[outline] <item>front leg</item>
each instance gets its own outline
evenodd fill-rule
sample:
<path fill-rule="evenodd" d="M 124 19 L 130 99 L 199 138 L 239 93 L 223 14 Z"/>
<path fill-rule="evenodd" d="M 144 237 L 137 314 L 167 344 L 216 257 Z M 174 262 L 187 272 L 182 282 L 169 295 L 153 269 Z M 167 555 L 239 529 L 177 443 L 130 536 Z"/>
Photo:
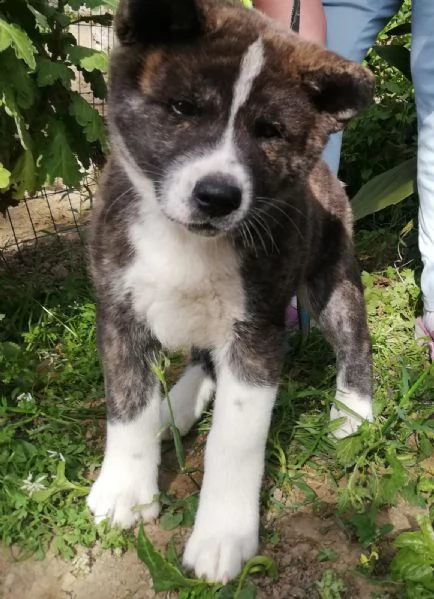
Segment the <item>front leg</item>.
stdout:
<path fill-rule="evenodd" d="M 217 388 L 212 426 L 207 443 L 205 457 L 205 471 L 198 510 L 193 532 L 187 544 L 183 560 L 186 567 L 195 571 L 196 576 L 224 583 L 233 578 L 241 571 L 243 563 L 257 553 L 259 524 L 259 496 L 264 467 L 265 445 L 277 389 L 276 376 L 259 380 L 253 362 L 248 368 L 246 363 L 236 365 L 233 353 L 229 352 L 224 357 L 217 369 Z"/>
<path fill-rule="evenodd" d="M 157 517 L 159 512 L 158 495 L 158 467 L 160 459 L 160 445 L 158 436 L 160 425 L 160 404 L 161 400 L 158 382 L 150 370 L 150 362 L 156 354 L 156 346 L 146 327 L 136 321 L 130 310 L 112 307 L 105 311 L 99 309 L 97 316 L 97 330 L 100 355 L 104 369 L 108 419 L 105 455 L 100 473 L 87 499 L 87 503 L 97 522 L 108 518 L 112 524 L 126 528 L 132 526 L 140 518 L 148 521 Z"/>
<path fill-rule="evenodd" d="M 334 433 L 337 438 L 342 438 L 354 433 L 364 420 L 373 421 L 372 404 L 372 356 L 371 343 L 367 323 L 363 291 L 358 266 L 352 252 L 352 246 L 348 243 L 348 247 L 343 247 L 339 260 L 332 269 L 320 271 L 311 281 L 307 288 L 308 302 L 321 328 L 334 350 L 337 361 L 337 384 L 336 399 L 329 414 L 332 421 L 342 417 L 346 419 Z"/>

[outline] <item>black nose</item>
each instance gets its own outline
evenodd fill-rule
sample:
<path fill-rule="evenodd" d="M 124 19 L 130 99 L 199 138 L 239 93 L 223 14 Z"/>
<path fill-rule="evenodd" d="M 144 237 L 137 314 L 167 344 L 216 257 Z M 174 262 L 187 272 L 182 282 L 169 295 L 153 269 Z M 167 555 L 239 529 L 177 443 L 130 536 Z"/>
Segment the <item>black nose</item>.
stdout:
<path fill-rule="evenodd" d="M 213 175 L 202 178 L 197 182 L 193 191 L 193 198 L 201 212 L 211 217 L 220 217 L 225 216 L 236 210 L 240 206 L 242 197 L 241 189 L 231 181 L 224 177 Z"/>

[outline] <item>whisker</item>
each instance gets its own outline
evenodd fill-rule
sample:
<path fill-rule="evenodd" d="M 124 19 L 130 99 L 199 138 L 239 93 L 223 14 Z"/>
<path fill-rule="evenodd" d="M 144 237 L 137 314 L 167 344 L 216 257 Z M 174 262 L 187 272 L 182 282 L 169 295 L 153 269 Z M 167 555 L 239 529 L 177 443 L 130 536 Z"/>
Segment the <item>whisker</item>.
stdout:
<path fill-rule="evenodd" d="M 131 184 L 131 186 L 127 188 L 127 189 L 111 202 L 111 203 L 108 207 L 106 212 L 104 216 L 103 224 L 105 225 L 108 217 L 111 212 L 117 203 L 126 195 L 132 191 L 133 191 L 133 187 Z"/>
<path fill-rule="evenodd" d="M 261 215 L 253 211 L 252 215 L 256 223 L 263 229 L 270 239 L 271 243 L 271 248 L 273 251 L 273 246 L 278 254 L 279 252 L 280 254 L 280 250 L 276 243 L 271 230 L 264 219 L 263 219 Z"/>
<path fill-rule="evenodd" d="M 255 252 L 256 257 L 258 257 L 257 249 L 254 242 L 253 236 L 249 227 L 249 222 L 247 221 L 244 222 L 246 234 L 248 234 L 250 238 L 251 244 L 250 246 Z"/>
<path fill-rule="evenodd" d="M 296 206 L 281 198 L 270 198 L 261 196 L 257 196 L 256 199 L 260 205 L 272 206 L 276 206 L 280 205 L 290 209 L 302 215 L 303 211 Z"/>
<path fill-rule="evenodd" d="M 259 231 L 255 224 L 255 221 L 250 221 L 249 223 L 253 229 L 257 236 L 260 242 L 265 253 L 265 255 L 268 255 L 267 247 L 265 241 L 262 236 L 260 230 Z"/>
<path fill-rule="evenodd" d="M 298 225 L 294 219 L 285 211 L 279 206 L 278 205 L 271 202 L 267 205 L 268 210 L 266 215 L 271 217 L 270 211 L 271 212 L 273 208 L 274 208 L 280 212 L 292 225 L 296 230 L 301 238 L 303 238 L 302 232 L 301 231 Z M 257 206 L 256 209 L 258 210 L 261 208 Z M 284 225 L 280 223 L 278 223 L 282 226 Z M 289 207 L 288 204 L 287 207 Z"/>

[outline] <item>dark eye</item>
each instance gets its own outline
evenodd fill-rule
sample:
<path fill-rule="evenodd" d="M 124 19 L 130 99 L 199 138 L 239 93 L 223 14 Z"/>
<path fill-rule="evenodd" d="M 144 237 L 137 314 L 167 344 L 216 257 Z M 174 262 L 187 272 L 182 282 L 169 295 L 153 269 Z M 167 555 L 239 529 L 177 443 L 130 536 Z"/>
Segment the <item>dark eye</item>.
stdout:
<path fill-rule="evenodd" d="M 255 123 L 254 130 L 255 137 L 267 139 L 276 138 L 283 138 L 283 128 L 281 124 L 277 122 L 269 122 L 262 119 L 258 119 Z"/>
<path fill-rule="evenodd" d="M 174 114 L 181 116 L 196 116 L 199 112 L 199 107 L 192 102 L 185 100 L 171 100 L 169 104 L 171 109 Z"/>

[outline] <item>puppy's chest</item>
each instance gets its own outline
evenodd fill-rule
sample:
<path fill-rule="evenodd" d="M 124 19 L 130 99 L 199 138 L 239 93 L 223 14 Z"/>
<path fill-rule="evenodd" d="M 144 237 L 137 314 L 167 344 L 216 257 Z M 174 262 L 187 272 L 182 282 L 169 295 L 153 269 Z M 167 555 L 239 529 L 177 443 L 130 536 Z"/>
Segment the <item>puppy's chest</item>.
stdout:
<path fill-rule="evenodd" d="M 181 237 L 174 235 L 162 235 L 159 243 L 155 243 L 155 235 L 142 236 L 139 243 L 135 244 L 136 254 L 134 260 L 123 275 L 123 289 L 131 294 L 136 317 L 141 320 L 145 318 L 154 335 L 168 348 L 189 347 L 193 345 L 201 347 L 220 347 L 231 339 L 234 320 L 242 320 L 244 313 L 244 292 L 237 258 L 231 246 L 224 240 L 208 240 L 185 234 Z"/>

